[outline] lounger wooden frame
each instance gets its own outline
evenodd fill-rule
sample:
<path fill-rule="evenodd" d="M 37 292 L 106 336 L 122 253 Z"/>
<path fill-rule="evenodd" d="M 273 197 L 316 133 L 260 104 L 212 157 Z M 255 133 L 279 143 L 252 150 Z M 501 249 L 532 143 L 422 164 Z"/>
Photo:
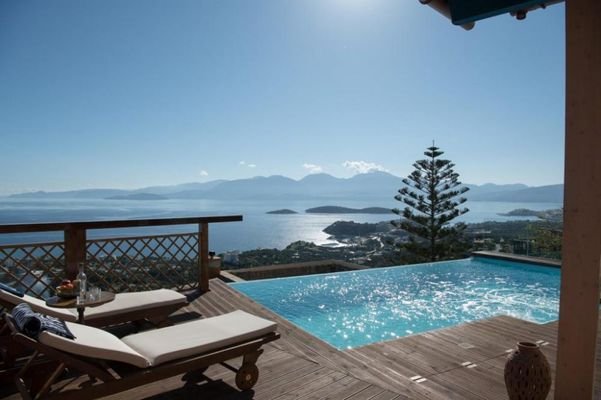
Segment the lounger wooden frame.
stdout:
<path fill-rule="evenodd" d="M 100 327 L 106 327 L 131 322 L 138 326 L 145 322 L 149 322 L 159 328 L 172 325 L 169 316 L 176 311 L 189 304 L 187 301 L 178 303 L 118 313 L 102 317 L 87 319 L 84 323 L 89 326 Z M 12 381 L 16 373 L 23 365 L 23 358 L 31 354 L 28 349 L 14 341 L 6 324 L 3 318 L 0 318 L 0 383 L 4 383 L 8 381 Z M 16 306 L 14 303 L 0 299 L 0 305 L 9 311 Z"/>
<path fill-rule="evenodd" d="M 31 354 L 31 350 L 18 343 L 14 342 L 10 329 L 5 319 L 6 318 L 0 318 L 0 384 L 11 384 L 17 372 L 21 369 L 27 358 Z"/>
<path fill-rule="evenodd" d="M 211 365 L 220 364 L 236 372 L 236 384 L 241 391 L 251 389 L 257 381 L 259 373 L 255 363 L 263 351 L 262 346 L 281 337 L 277 332 L 271 332 L 254 339 L 223 347 L 201 354 L 142 369 L 125 364 L 80 356 L 64 352 L 43 344 L 18 332 L 12 322 L 12 317 L 6 314 L 5 319 L 11 330 L 14 341 L 32 350 L 33 354 L 16 376 L 15 382 L 23 398 L 27 400 L 48 399 L 93 399 L 125 391 L 133 388 L 188 372 L 196 371 L 203 372 Z M 77 371 L 82 375 L 87 375 L 93 383 L 76 389 L 52 388 L 67 368 L 70 372 Z M 53 368 L 46 368 L 42 379 L 27 381 L 28 372 L 39 372 L 34 365 L 38 357 L 42 356 L 55 362 Z M 226 362 L 238 357 L 243 357 L 242 364 L 238 369 Z"/>

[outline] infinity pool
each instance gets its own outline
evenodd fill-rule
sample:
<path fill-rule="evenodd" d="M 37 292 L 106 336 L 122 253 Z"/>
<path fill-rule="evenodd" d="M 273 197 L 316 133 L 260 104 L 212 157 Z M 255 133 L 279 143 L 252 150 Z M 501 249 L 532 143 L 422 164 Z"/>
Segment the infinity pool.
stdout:
<path fill-rule="evenodd" d="M 461 260 L 326 274 L 235 283 L 230 285 L 300 327 L 339 349 L 346 349 L 498 315 L 507 315 L 539 323 L 545 323 L 558 318 L 560 275 L 560 268 L 549 267 L 478 257 Z"/>

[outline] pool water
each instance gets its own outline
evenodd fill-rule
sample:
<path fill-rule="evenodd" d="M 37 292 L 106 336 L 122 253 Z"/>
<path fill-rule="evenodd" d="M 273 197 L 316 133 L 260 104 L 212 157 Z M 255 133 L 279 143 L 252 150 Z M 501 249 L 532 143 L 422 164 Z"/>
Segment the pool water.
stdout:
<path fill-rule="evenodd" d="M 560 269 L 556 268 L 478 257 L 461 260 L 296 277 L 234 283 L 233 287 L 298 326 L 339 349 L 346 349 L 499 315 L 507 315 L 539 323 L 545 323 L 558 319 L 560 276 Z"/>

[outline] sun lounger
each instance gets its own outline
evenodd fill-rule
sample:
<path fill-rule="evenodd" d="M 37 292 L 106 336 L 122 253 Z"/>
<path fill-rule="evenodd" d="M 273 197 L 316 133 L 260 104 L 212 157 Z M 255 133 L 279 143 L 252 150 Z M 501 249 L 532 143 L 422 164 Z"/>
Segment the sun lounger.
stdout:
<path fill-rule="evenodd" d="M 149 291 L 117 294 L 112 302 L 96 307 L 86 307 L 86 324 L 99 327 L 114 325 L 131 321 L 137 323 L 148 321 L 159 327 L 171 325 L 168 316 L 180 308 L 188 304 L 186 296 L 172 290 L 161 289 Z M 70 322 L 77 322 L 77 309 L 52 308 L 46 305 L 44 300 L 24 294 L 5 285 L 0 285 L 0 304 L 9 310 L 21 303 L 27 303 L 34 311 Z M 29 354 L 27 350 L 12 341 L 12 337 L 8 333 L 3 321 L 0 321 L 0 383 L 11 380 L 22 364 L 22 359 Z"/>
<path fill-rule="evenodd" d="M 257 359 L 263 351 L 261 346 L 279 338 L 274 322 L 238 310 L 228 314 L 130 335 L 120 339 L 108 332 L 93 327 L 67 322 L 67 326 L 76 338 L 72 340 L 45 331 L 40 333 L 37 339 L 26 336 L 18 331 L 11 315 L 5 314 L 6 322 L 10 329 L 14 341 L 33 350 L 34 354 L 17 375 L 16 382 L 23 398 L 92 399 L 124 391 L 142 385 L 192 371 L 203 371 L 211 365 L 219 363 L 236 372 L 236 384 L 240 390 L 252 389 L 258 378 Z M 90 377 L 76 389 L 53 384 L 61 379 L 61 374 L 66 370 Z M 30 372 L 39 377 L 42 371 L 36 370 L 35 361 L 40 354 L 56 362 L 55 366 L 47 371 L 42 381 L 28 379 Z M 240 368 L 233 367 L 225 362 L 243 356 Z"/>
<path fill-rule="evenodd" d="M 186 297 L 176 291 L 166 289 L 116 294 L 114 301 L 95 307 L 87 307 L 85 313 L 85 324 L 102 327 L 132 321 L 140 321 L 147 320 L 159 326 L 168 324 L 167 318 L 171 313 L 188 304 Z M 44 300 L 33 297 L 26 294 L 21 297 L 0 288 L 0 304 L 11 310 L 16 305 L 24 302 L 29 304 L 33 310 L 42 314 L 56 317 L 71 322 L 76 322 L 78 316 L 76 308 L 69 309 L 55 308 L 47 306 Z"/>

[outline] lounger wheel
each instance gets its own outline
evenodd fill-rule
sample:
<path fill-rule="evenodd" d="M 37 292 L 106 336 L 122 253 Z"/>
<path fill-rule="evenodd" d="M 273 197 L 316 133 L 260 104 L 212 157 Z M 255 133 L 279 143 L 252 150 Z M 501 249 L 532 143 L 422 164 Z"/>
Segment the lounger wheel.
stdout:
<path fill-rule="evenodd" d="M 235 378 L 236 386 L 241 390 L 248 390 L 252 388 L 256 383 L 258 379 L 259 373 L 257 366 L 253 364 L 243 364 L 240 368 L 236 374 L 236 380 Z"/>

